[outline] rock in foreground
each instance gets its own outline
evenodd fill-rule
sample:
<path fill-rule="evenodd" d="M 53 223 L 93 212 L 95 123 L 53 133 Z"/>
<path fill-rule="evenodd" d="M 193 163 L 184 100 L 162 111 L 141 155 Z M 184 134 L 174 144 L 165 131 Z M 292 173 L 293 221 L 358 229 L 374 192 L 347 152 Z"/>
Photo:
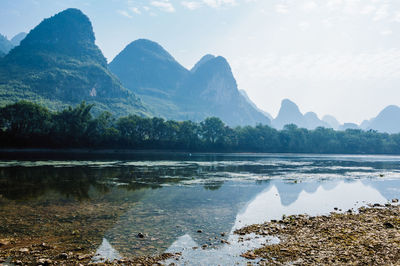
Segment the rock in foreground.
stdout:
<path fill-rule="evenodd" d="M 261 264 L 280 264 L 309 265 L 334 264 L 379 265 L 392 265 L 400 263 L 400 206 L 389 206 L 382 208 L 360 208 L 358 213 L 332 213 L 328 216 L 309 217 L 305 215 L 289 216 L 280 221 L 268 222 L 264 224 L 248 226 L 234 232 L 240 234 L 252 233 L 279 236 L 281 240 L 280 244 L 267 245 L 259 249 L 247 252 L 241 256 L 248 258 L 262 258 Z"/>

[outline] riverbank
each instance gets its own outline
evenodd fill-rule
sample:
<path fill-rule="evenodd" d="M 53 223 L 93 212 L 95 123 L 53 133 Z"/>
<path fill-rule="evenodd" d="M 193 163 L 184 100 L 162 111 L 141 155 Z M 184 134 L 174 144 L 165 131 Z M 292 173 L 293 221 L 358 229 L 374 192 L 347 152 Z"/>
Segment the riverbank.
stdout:
<path fill-rule="evenodd" d="M 108 265 L 157 265 L 159 261 L 173 257 L 173 254 L 160 252 L 155 256 L 149 256 L 142 254 L 138 250 L 138 256 L 109 261 L 96 254 L 96 250 L 101 245 L 105 232 L 115 224 L 119 217 L 131 207 L 129 203 L 116 204 L 112 202 L 98 202 L 92 203 L 88 201 L 60 201 L 58 205 L 52 204 L 48 200 L 27 204 L 22 201 L 11 201 L 4 198 L 0 193 L 0 265 L 86 265 L 90 263 Z M 96 257 L 99 263 L 93 263 Z M 143 246 L 143 250 L 149 247 Z"/>
<path fill-rule="evenodd" d="M 279 236 L 281 243 L 266 246 L 258 249 L 246 252 L 242 256 L 249 259 L 259 259 L 261 265 L 281 264 L 302 265 L 340 264 L 361 265 L 398 265 L 400 261 L 400 207 L 396 198 L 392 204 L 381 205 L 377 204 L 373 206 L 360 208 L 357 212 L 350 210 L 344 213 L 333 212 L 327 216 L 312 217 L 305 215 L 297 215 L 285 217 L 278 221 L 273 220 L 262 224 L 248 226 L 234 232 L 240 235 L 252 233 L 263 235 Z"/>

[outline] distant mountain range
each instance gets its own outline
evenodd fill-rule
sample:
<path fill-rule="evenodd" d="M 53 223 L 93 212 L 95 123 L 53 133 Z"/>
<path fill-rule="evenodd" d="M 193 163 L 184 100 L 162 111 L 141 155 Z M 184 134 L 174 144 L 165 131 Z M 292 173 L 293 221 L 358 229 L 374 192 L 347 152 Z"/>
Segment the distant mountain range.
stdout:
<path fill-rule="evenodd" d="M 288 99 L 283 99 L 280 110 L 276 118 L 272 120 L 272 126 L 278 129 L 282 129 L 286 124 L 294 124 L 301 128 L 313 129 L 320 127 L 332 128 L 336 130 L 358 129 L 367 130 L 375 130 L 379 132 L 394 133 L 400 133 L 400 107 L 393 105 L 391 105 L 383 109 L 376 117 L 369 120 L 364 120 L 360 126 L 355 123 L 348 123 L 340 124 L 336 119 L 336 118 L 330 115 L 325 115 L 321 121 L 316 114 L 312 112 L 308 112 L 303 115 L 296 104 Z"/>
<path fill-rule="evenodd" d="M 26 37 L 27 33 L 21 32 L 15 36 L 10 40 L 9 40 L 4 36 L 0 34 L 0 57 L 5 56 L 10 50 L 16 46 L 18 46 L 22 40 Z"/>
<path fill-rule="evenodd" d="M 278 129 L 282 129 L 285 125 L 290 124 L 294 124 L 300 127 L 310 129 L 314 129 L 318 127 L 324 127 L 328 128 L 333 127 L 328 123 L 322 120 L 320 120 L 316 114 L 312 112 L 309 112 L 303 115 L 296 104 L 288 99 L 284 99 L 281 104 L 281 107 L 277 116 L 272 122 L 272 126 Z"/>
<path fill-rule="evenodd" d="M 43 104 L 54 110 L 77 104 L 83 101 L 95 104 L 94 112 L 109 111 L 118 116 L 133 114 L 145 116 L 159 116 L 167 119 L 200 121 L 211 116 L 218 117 L 231 126 L 255 125 L 259 123 L 281 129 L 288 124 L 295 124 L 300 127 L 311 129 L 326 127 L 340 130 L 353 129 L 376 130 L 381 132 L 396 133 L 400 132 L 400 108 L 396 106 L 388 106 L 374 118 L 365 121 L 359 126 L 353 123 L 340 124 L 333 116 L 327 115 L 321 119 L 313 112 L 302 114 L 295 103 L 287 99 L 283 100 L 277 117 L 273 119 L 271 115 L 256 106 L 244 90 L 239 90 L 229 64 L 225 58 L 208 54 L 203 57 L 189 70 L 182 66 L 160 45 L 149 40 L 139 39 L 129 44 L 108 64 L 100 49 L 95 44 L 95 38 L 90 19 L 78 9 L 67 9 L 50 18 L 45 19 L 28 34 L 20 32 L 10 40 L 0 34 L 0 106 L 23 99 Z"/>
<path fill-rule="evenodd" d="M 369 120 L 366 120 L 360 125 L 361 129 L 367 130 L 371 129 L 376 130 L 381 132 L 392 133 L 399 133 L 400 131 L 400 107 L 394 105 L 390 105 L 382 110 L 376 117 Z"/>
<path fill-rule="evenodd" d="M 123 85 L 139 96 L 152 112 L 168 119 L 201 121 L 207 117 L 214 116 L 221 118 L 224 122 L 231 126 L 242 125 L 255 125 L 259 123 L 270 125 L 270 119 L 262 112 L 247 98 L 240 93 L 230 67 L 226 59 L 220 56 L 206 55 L 189 71 L 181 65 L 164 49 L 158 44 L 149 40 L 140 39 L 131 43 L 120 53 L 114 59 L 109 65 L 110 70 L 122 81 Z"/>

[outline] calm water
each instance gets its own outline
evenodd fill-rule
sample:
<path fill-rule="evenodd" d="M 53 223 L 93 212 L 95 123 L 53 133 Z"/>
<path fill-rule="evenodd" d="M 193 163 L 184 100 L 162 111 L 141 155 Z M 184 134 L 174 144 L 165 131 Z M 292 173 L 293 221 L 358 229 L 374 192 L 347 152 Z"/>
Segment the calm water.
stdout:
<path fill-rule="evenodd" d="M 0 210 L 2 215 L 11 215 L 21 210 L 17 215 L 27 222 L 23 225 L 0 227 L 0 234 L 29 234 L 29 224 L 35 225 L 43 212 L 46 220 L 51 220 L 47 213 L 57 212 L 53 227 L 77 220 L 82 228 L 100 225 L 95 232 L 87 235 L 81 241 L 91 241 L 97 250 L 95 260 L 119 258 L 125 256 L 155 254 L 167 251 L 183 253 L 182 258 L 174 263 L 207 264 L 228 264 L 245 261 L 238 255 L 267 241 L 276 243 L 277 239 L 260 239 L 250 235 L 248 240 L 238 243 L 238 236 L 232 235 L 234 230 L 249 224 L 260 223 L 272 219 L 279 219 L 284 215 L 307 213 L 311 215 L 328 214 L 336 207 L 345 211 L 371 203 L 385 203 L 389 200 L 400 197 L 400 157 L 388 156 L 344 156 L 268 155 L 161 154 L 67 155 L 40 155 L 31 154 L 24 159 L 0 160 Z M 29 208 L 37 211 L 34 218 L 29 213 Z M 229 241 L 231 245 L 221 244 L 221 238 Z M 146 235 L 143 239 L 136 237 L 139 232 Z M 196 248 L 203 245 L 207 243 L 208 249 Z"/>

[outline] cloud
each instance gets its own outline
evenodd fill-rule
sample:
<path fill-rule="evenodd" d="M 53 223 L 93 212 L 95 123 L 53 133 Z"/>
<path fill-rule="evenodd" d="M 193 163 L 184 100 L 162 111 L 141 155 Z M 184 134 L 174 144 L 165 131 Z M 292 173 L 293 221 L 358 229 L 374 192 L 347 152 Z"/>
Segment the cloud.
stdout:
<path fill-rule="evenodd" d="M 287 5 L 283 4 L 276 4 L 275 7 L 275 11 L 278 13 L 285 14 L 289 12 L 288 7 Z"/>
<path fill-rule="evenodd" d="M 310 23 L 306 22 L 300 22 L 298 25 L 300 29 L 300 30 L 304 31 L 308 29 L 310 25 Z"/>
<path fill-rule="evenodd" d="M 391 35 L 393 33 L 392 30 L 388 29 L 381 31 L 381 35 L 388 36 L 386 35 Z"/>
<path fill-rule="evenodd" d="M 367 15 L 372 13 L 372 12 L 376 10 L 376 7 L 373 5 L 368 5 L 364 6 L 361 10 L 360 13 L 363 14 Z"/>
<path fill-rule="evenodd" d="M 202 4 L 201 2 L 189 1 L 182 1 L 181 4 L 185 7 L 190 10 L 194 10 L 199 8 L 203 5 Z"/>
<path fill-rule="evenodd" d="M 126 10 L 117 10 L 117 13 L 125 17 L 129 18 L 133 18 L 133 16 L 129 14 Z"/>
<path fill-rule="evenodd" d="M 390 50 L 355 54 L 331 53 L 333 54 L 311 54 L 297 53 L 280 56 L 273 54 L 266 54 L 261 58 L 256 54 L 251 54 L 237 58 L 234 62 L 233 66 L 239 69 L 242 75 L 246 75 L 250 79 L 275 80 L 312 80 L 333 81 L 356 80 L 366 80 L 375 79 L 379 80 L 388 79 L 397 79 L 400 75 L 400 49 L 388 49 Z"/>
<path fill-rule="evenodd" d="M 163 0 L 165 1 L 151 1 L 150 5 L 151 5 L 165 12 L 169 12 L 170 13 L 175 12 L 175 9 L 172 3 L 167 0 Z"/>
<path fill-rule="evenodd" d="M 203 0 L 203 3 L 208 6 L 214 8 L 218 8 L 224 6 L 233 6 L 237 4 L 236 0 Z"/>
<path fill-rule="evenodd" d="M 140 14 L 141 14 L 141 10 L 140 12 L 139 8 L 135 7 L 130 7 L 130 9 L 133 13 Z"/>
<path fill-rule="evenodd" d="M 389 16 L 388 7 L 388 5 L 386 4 L 384 5 L 383 5 L 377 9 L 373 18 L 374 21 L 378 21 L 386 18 Z"/>
<path fill-rule="evenodd" d="M 303 8 L 305 11 L 309 12 L 315 10 L 317 8 L 317 4 L 313 1 L 308 1 L 304 3 Z"/>

